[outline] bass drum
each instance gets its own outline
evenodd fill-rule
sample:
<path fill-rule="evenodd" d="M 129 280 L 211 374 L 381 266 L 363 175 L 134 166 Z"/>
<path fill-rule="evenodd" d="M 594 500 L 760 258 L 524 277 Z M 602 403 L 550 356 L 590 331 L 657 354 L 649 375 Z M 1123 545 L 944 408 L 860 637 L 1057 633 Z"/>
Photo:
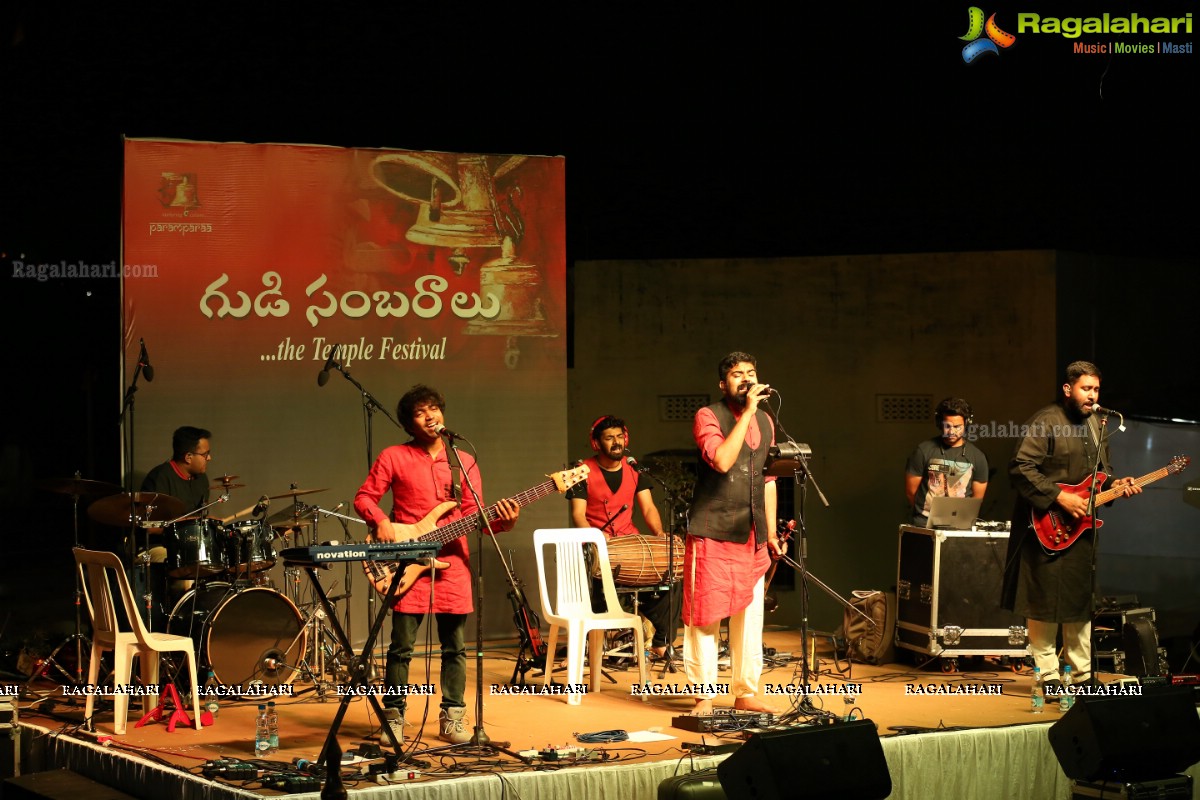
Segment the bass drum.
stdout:
<path fill-rule="evenodd" d="M 176 605 L 168 621 L 168 633 L 189 637 L 195 641 L 201 671 L 211 670 L 217 683 L 226 686 L 247 687 L 258 684 L 271 685 L 289 684 L 294 680 L 305 651 L 306 640 L 303 617 L 295 605 L 286 597 L 273 589 L 258 587 L 236 591 L 229 583 L 210 583 L 184 595 Z"/>

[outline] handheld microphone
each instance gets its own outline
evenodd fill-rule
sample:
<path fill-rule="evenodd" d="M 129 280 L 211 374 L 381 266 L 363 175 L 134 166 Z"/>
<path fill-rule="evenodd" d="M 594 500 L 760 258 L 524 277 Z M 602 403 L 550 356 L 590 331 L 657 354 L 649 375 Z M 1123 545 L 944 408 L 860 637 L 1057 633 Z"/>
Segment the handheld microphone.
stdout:
<path fill-rule="evenodd" d="M 342 345 L 338 344 L 332 347 L 328 358 L 323 368 L 320 372 L 317 379 L 318 385 L 323 387 L 329 381 L 330 370 L 337 366 L 336 358 Z"/>
<path fill-rule="evenodd" d="M 1103 407 L 1097 403 L 1091 407 L 1091 411 L 1098 414 L 1109 415 L 1116 414 L 1121 417 L 1120 412 L 1107 408 Z"/>
<path fill-rule="evenodd" d="M 649 468 L 640 466 L 636 458 L 631 455 L 626 455 L 626 461 L 630 467 L 632 467 L 636 472 L 640 473 L 644 472 Z"/>
<path fill-rule="evenodd" d="M 465 438 L 449 429 L 443 424 L 439 424 L 435 426 L 436 433 L 444 436 L 451 440 Z"/>
<path fill-rule="evenodd" d="M 292 763 L 296 770 L 303 773 L 319 776 L 325 772 L 320 764 L 304 758 L 297 757 L 292 759 Z"/>
<path fill-rule="evenodd" d="M 152 382 L 154 378 L 154 368 L 150 363 L 144 339 L 139 339 L 140 344 L 139 363 L 147 382 Z"/>

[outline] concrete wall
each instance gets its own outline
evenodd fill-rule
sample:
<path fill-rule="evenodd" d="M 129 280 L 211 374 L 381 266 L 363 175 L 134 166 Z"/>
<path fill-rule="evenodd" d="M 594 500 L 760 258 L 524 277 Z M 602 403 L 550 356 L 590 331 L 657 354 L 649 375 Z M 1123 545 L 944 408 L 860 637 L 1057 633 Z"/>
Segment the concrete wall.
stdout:
<path fill-rule="evenodd" d="M 628 419 L 634 455 L 692 446 L 690 421 L 662 421 L 660 396 L 700 393 L 718 397 L 716 363 L 730 350 L 744 350 L 757 355 L 760 379 L 779 390 L 781 426 L 795 439 L 813 447 L 812 472 L 831 505 L 825 509 L 813 491 L 808 492 L 809 569 L 844 597 L 854 589 L 891 588 L 896 580 L 897 525 L 904 520 L 903 467 L 915 443 L 936 433 L 932 417 L 914 422 L 879 422 L 879 395 L 930 395 L 934 404 L 947 395 L 963 396 L 974 406 L 976 425 L 1020 423 L 1053 397 L 1058 370 L 1055 349 L 1055 254 L 1049 250 L 714 261 L 586 262 L 574 264 L 574 361 L 569 373 L 569 440 L 573 457 L 588 455 L 587 428 L 597 416 L 610 412 Z M 997 473 L 981 512 L 984 519 L 1007 519 L 1012 500 L 1004 470 L 1016 441 L 1013 437 L 977 439 Z M 814 588 L 809 623 L 818 630 L 833 630 L 841 621 L 841 607 Z M 795 592 L 780 593 L 780 610 L 767 621 L 797 625 L 799 602 Z"/>

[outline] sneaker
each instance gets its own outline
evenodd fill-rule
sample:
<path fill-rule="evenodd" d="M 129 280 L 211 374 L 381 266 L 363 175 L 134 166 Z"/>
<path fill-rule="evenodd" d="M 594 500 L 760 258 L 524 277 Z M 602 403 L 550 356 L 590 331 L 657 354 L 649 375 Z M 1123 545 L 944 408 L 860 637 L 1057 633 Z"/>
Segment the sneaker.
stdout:
<path fill-rule="evenodd" d="M 390 730 L 396 741 L 397 745 L 403 746 L 405 740 L 404 735 L 405 720 L 403 712 L 397 708 L 383 708 L 384 717 L 383 722 Z M 381 734 L 381 744 L 391 745 L 386 734 Z"/>
<path fill-rule="evenodd" d="M 468 732 L 465 722 L 465 707 L 450 707 L 442 709 L 439 719 L 439 738 L 453 744 L 461 744 L 470 741 L 472 735 Z"/>

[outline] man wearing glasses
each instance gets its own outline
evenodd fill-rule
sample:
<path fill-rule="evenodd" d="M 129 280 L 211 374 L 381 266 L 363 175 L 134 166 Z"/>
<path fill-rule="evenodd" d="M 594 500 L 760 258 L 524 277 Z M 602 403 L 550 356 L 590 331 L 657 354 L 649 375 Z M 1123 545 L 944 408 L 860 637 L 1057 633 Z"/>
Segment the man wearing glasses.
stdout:
<path fill-rule="evenodd" d="M 141 491 L 170 495 L 182 501 L 186 510 L 191 511 L 199 508 L 209 503 L 210 487 L 206 475 L 208 464 L 212 457 L 210 440 L 212 435 L 210 431 L 197 427 L 185 426 L 175 429 L 172 440 L 173 454 L 171 459 L 151 469 L 143 480 Z"/>
<path fill-rule="evenodd" d="M 939 403 L 935 411 L 935 421 L 941 432 L 939 436 L 921 442 L 910 455 L 906 465 L 905 486 L 906 496 L 911 508 L 911 524 L 927 528 L 931 498 L 940 496 L 959 497 L 983 497 L 987 487 L 988 463 L 983 452 L 965 439 L 967 427 L 973 423 L 972 411 L 966 400 L 959 398 L 947 398 Z"/>

